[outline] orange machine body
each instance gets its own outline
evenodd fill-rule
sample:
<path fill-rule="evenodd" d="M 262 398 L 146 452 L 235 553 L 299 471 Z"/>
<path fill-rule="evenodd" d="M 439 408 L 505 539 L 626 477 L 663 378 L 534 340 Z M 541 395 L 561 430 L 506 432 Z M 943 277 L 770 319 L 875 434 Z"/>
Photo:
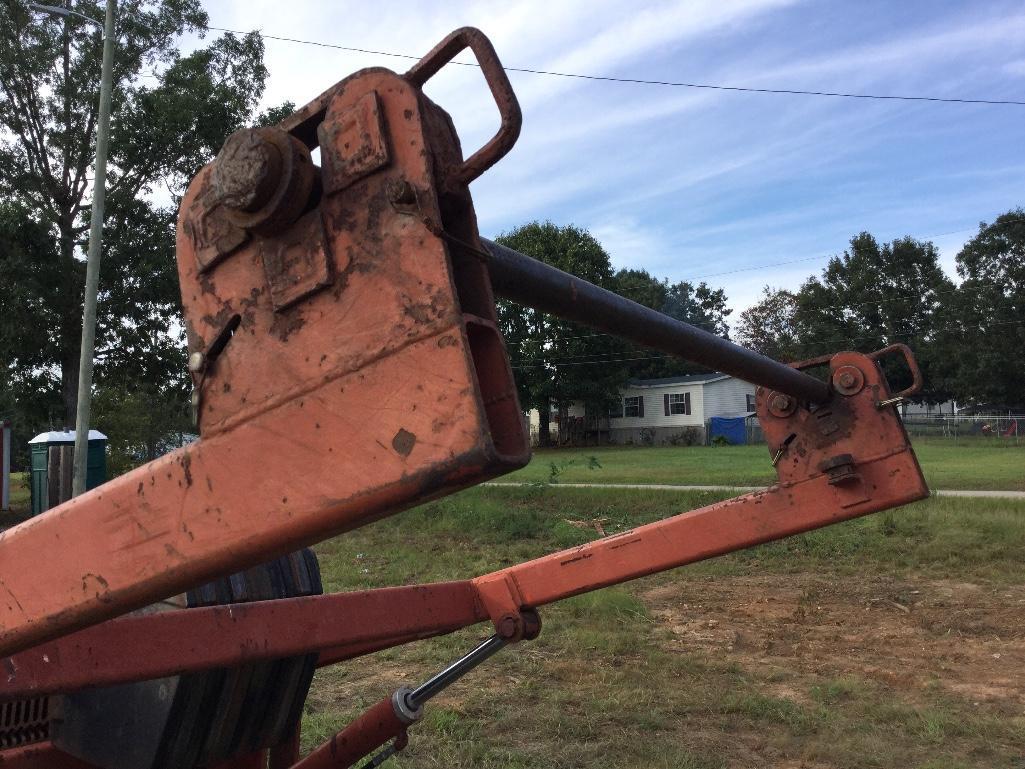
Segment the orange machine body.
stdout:
<path fill-rule="evenodd" d="M 494 321 L 494 301 L 482 266 L 452 255 L 450 244 L 437 233 L 442 228 L 472 242 L 478 236 L 466 186 L 446 176 L 460 148 L 446 116 L 408 80 L 383 69 L 354 74 L 298 113 L 283 134 L 290 145 L 319 143 L 324 167 L 312 186 L 295 178 L 316 173 L 306 151 L 278 185 L 294 196 L 307 190 L 290 223 L 260 221 L 257 229 L 224 202 L 227 193 L 212 180 L 217 163 L 200 171 L 183 200 L 178 231 L 178 261 L 196 389 L 201 439 L 0 535 L 0 651 L 6 653 L 182 591 L 209 579 L 361 525 L 419 502 L 473 484 L 527 463 L 529 448 L 507 357 Z M 215 343 L 221 347 L 216 357 L 204 356 Z"/>
<path fill-rule="evenodd" d="M 272 600 L 206 602 L 188 609 L 122 617 L 135 609 L 521 466 L 530 458 L 524 421 L 496 317 L 487 253 L 481 243 L 467 185 L 509 150 L 519 131 L 520 111 L 493 49 L 481 33 L 466 28 L 451 35 L 403 77 L 382 69 L 364 70 L 342 81 L 276 127 L 240 131 L 193 181 L 182 203 L 176 242 L 200 440 L 0 534 L 0 707 L 17 706 L 39 721 L 48 695 L 217 670 L 317 653 L 321 666 L 490 620 L 497 631 L 491 640 L 416 690 L 425 696 L 502 645 L 534 637 L 540 628 L 535 608 L 555 600 L 923 498 L 929 492 L 893 402 L 911 392 L 892 393 L 877 359 L 898 350 L 921 383 L 912 354 L 902 346 L 871 355 L 846 352 L 793 367 L 826 367 L 828 378 L 817 380 L 674 321 L 661 326 L 658 343 L 673 351 L 715 342 L 716 357 L 804 385 L 804 399 L 761 387 L 756 408 L 779 480 L 772 487 L 487 574 L 441 583 L 318 596 L 319 588 Z M 502 116 L 497 135 L 465 161 L 450 118 L 421 92 L 423 83 L 466 46 L 475 52 Z M 403 689 L 380 701 L 301 765 L 349 767 L 386 742 L 401 750 L 421 708 L 415 692 Z M 652 312 L 536 263 L 521 274 L 549 279 L 547 297 L 585 298 L 573 320 L 614 299 L 623 319 Z M 248 744 L 218 769 L 296 767 L 298 738 Z M 88 765 L 42 740 L 0 754 L 4 766 L 82 769 Z M 531 299 L 530 287 L 518 286 L 509 297 Z M 518 258 L 507 253 L 505 286 Z M 311 150 L 319 147 L 322 167 L 314 166 Z"/>

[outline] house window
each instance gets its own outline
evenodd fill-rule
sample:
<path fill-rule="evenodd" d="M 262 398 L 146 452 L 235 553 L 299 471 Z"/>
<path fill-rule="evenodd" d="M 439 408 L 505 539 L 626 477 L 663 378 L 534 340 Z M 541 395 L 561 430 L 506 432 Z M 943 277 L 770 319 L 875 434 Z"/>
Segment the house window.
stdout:
<path fill-rule="evenodd" d="M 746 411 L 751 412 L 756 410 L 756 399 L 754 393 L 746 393 Z"/>
<path fill-rule="evenodd" d="M 665 416 L 674 415 L 687 415 L 691 414 L 691 405 L 690 392 L 685 393 L 673 393 L 664 395 L 664 406 Z"/>
<path fill-rule="evenodd" d="M 623 398 L 624 408 L 624 417 L 644 417 L 643 396 L 633 396 Z"/>

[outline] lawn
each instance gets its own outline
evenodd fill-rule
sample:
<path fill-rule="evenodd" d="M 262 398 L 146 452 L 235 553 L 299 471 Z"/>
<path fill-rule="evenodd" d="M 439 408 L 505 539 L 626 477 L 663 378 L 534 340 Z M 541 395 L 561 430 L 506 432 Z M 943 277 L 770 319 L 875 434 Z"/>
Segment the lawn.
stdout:
<path fill-rule="evenodd" d="M 531 463 L 525 468 L 500 480 L 506 481 L 547 481 L 601 483 L 641 483 L 695 485 L 768 485 L 775 480 L 767 447 L 763 445 L 746 446 L 640 447 L 605 447 L 581 449 L 557 449 L 536 451 Z M 1025 447 L 999 440 L 960 440 L 933 438 L 913 439 L 914 447 L 930 487 L 935 489 L 996 490 L 1025 490 Z"/>
<path fill-rule="evenodd" d="M 1021 769 L 1025 749 L 1025 633 L 1020 619 L 1025 602 L 1025 500 L 936 498 L 543 607 L 544 628 L 539 639 L 507 649 L 429 704 L 424 721 L 411 729 L 409 748 L 390 762 L 398 768 L 571 769 L 646 767 L 694 769 L 882 769 Z M 726 492 L 563 488 L 540 483 L 521 487 L 480 487 L 413 509 L 316 546 L 327 592 L 470 577 L 595 538 L 587 523 L 598 520 L 609 534 L 727 498 Z M 304 748 L 317 745 L 397 686 L 418 683 L 470 649 L 490 631 L 484 625 L 319 670 L 304 711 Z M 558 480 L 627 482 L 752 484 L 768 482 L 765 447 L 543 451 L 518 478 L 545 481 L 555 461 Z M 949 487 L 1021 488 L 1022 451 L 981 445 L 953 447 L 937 441 L 917 441 L 916 446 L 933 484 Z M 27 506 L 23 479 L 18 478 L 14 496 L 19 510 Z"/>
<path fill-rule="evenodd" d="M 1019 615 L 1025 598 L 1020 569 L 1025 556 L 1025 501 L 932 498 L 927 501 L 542 608 L 544 629 L 539 639 L 504 651 L 429 705 L 425 721 L 412 729 L 409 748 L 394 761 L 399 767 L 680 767 L 698 769 L 768 766 L 815 769 L 1020 767 L 1025 741 L 1021 702 L 1025 648 Z M 719 493 L 547 488 L 477 488 L 385 520 L 318 546 L 328 591 L 467 577 L 593 538 L 597 533 L 570 524 L 600 518 L 609 534 L 725 497 Z M 305 713 L 304 744 L 310 748 L 399 684 L 415 684 L 470 648 L 488 632 L 482 626 L 319 671 Z"/>

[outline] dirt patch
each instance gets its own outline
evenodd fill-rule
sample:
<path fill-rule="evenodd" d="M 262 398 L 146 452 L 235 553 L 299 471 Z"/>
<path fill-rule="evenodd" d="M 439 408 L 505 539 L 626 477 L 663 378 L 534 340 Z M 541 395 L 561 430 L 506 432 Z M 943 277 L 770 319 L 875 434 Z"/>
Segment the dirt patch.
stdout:
<path fill-rule="evenodd" d="M 766 674 L 803 674 L 825 680 L 847 676 L 878 681 L 910 693 L 934 686 L 974 702 L 1002 703 L 1020 715 L 1025 704 L 1025 585 L 995 587 L 951 581 L 897 581 L 882 579 L 839 580 L 802 574 L 752 577 L 723 577 L 672 582 L 642 593 L 653 615 L 671 631 L 668 648 L 734 662 Z M 800 702 L 807 695 L 788 678 L 778 692 L 767 692 Z"/>

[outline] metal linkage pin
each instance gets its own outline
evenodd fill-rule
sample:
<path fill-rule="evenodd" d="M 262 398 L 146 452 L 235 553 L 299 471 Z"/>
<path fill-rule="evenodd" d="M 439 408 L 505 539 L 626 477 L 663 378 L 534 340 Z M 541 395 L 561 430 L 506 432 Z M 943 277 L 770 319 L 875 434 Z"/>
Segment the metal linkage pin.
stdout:
<path fill-rule="evenodd" d="M 787 437 L 779 447 L 772 459 L 771 466 L 776 467 L 786 452 L 791 442 L 796 438 L 796 434 L 792 434 Z"/>
<path fill-rule="evenodd" d="M 203 390 L 208 372 L 214 362 L 231 339 L 241 322 L 241 315 L 235 313 L 220 330 L 209 346 L 206 352 L 198 351 L 191 353 L 188 359 L 188 370 L 193 381 L 193 390 L 190 401 L 192 422 L 195 427 L 199 427 Z"/>
<path fill-rule="evenodd" d="M 880 409 L 893 405 L 897 405 L 907 400 L 908 399 L 902 396 L 897 396 L 877 402 L 876 407 Z"/>

